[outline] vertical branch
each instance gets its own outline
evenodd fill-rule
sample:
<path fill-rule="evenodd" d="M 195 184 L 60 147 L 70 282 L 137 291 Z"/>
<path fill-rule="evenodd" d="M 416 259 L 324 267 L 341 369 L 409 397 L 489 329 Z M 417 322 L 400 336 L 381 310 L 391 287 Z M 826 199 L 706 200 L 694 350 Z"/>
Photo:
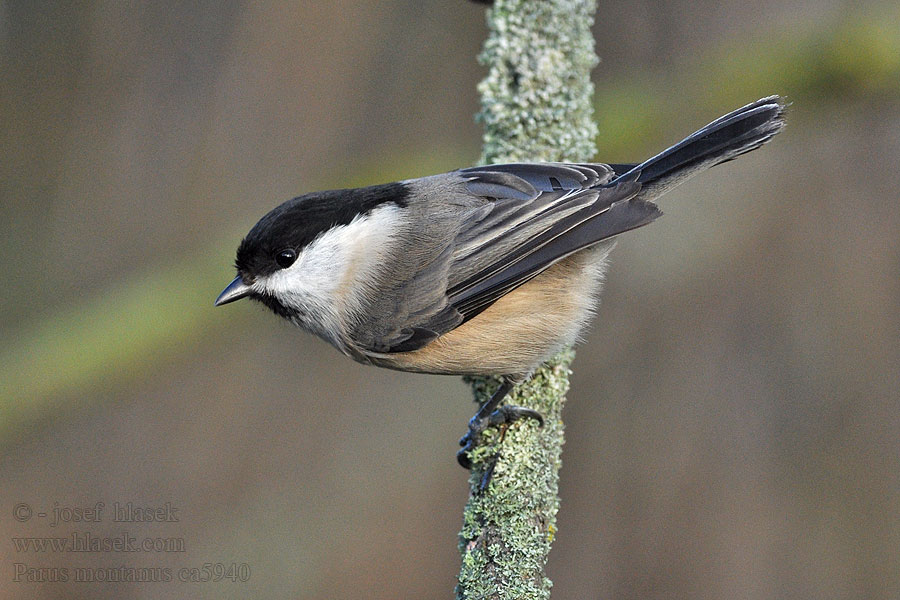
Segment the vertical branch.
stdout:
<path fill-rule="evenodd" d="M 545 426 L 539 429 L 532 420 L 524 419 L 511 426 L 503 438 L 498 432 L 487 431 L 478 447 L 470 453 L 474 465 L 470 480 L 471 491 L 460 536 L 461 568 L 456 594 L 460 599 L 549 598 L 552 583 L 543 572 L 554 536 L 558 504 L 558 477 L 563 437 L 561 413 L 568 387 L 569 366 L 575 352 L 567 350 L 539 369 L 532 379 L 516 388 L 507 402 L 536 409 L 545 416 Z M 591 30 L 596 0 L 497 0 L 488 14 L 489 35 L 480 59 L 488 68 L 488 74 L 478 87 L 482 97 L 481 119 L 485 125 L 483 163 L 527 161 L 588 161 L 595 155 L 596 126 L 592 119 L 592 86 L 590 72 L 597 62 Z M 477 403 L 484 403 L 498 383 L 490 378 L 470 378 Z M 488 489 L 480 490 L 481 477 L 491 457 L 500 450 L 500 458 Z"/>

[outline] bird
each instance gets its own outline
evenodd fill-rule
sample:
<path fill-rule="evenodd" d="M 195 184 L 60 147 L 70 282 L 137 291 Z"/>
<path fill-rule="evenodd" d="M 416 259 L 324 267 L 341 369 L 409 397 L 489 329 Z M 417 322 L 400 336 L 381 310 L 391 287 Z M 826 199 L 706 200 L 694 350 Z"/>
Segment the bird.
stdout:
<path fill-rule="evenodd" d="M 262 217 L 239 243 L 235 263 L 237 275 L 215 300 L 215 307 L 246 298 L 260 302 L 277 315 L 324 339 L 345 355 L 361 363 L 404 371 L 439 374 L 500 376 L 501 385 L 471 419 L 457 456 L 460 465 L 472 468 L 468 454 L 485 430 L 528 418 L 544 423 L 538 411 L 501 403 L 512 388 L 529 377 L 538 366 L 577 341 L 594 314 L 610 252 L 619 235 L 651 223 L 662 214 L 654 200 L 698 173 L 760 147 L 783 129 L 786 103 L 780 96 L 768 96 L 726 114 L 653 157 L 636 164 L 543 162 L 481 165 L 425 177 L 359 188 L 313 192 L 284 202 Z"/>

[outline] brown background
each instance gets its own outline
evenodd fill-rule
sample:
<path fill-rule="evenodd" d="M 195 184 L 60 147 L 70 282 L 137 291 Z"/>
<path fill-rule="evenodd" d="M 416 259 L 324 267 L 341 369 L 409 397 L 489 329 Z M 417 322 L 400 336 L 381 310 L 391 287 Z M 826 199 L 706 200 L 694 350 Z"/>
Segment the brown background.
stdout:
<path fill-rule="evenodd" d="M 360 366 L 248 303 L 213 310 L 211 301 L 232 276 L 231 263 L 238 238 L 275 203 L 307 191 L 422 175 L 472 164 L 480 152 L 476 84 L 484 74 L 475 59 L 486 33 L 482 8 L 465 1 L 285 3 L 204 2 L 140 7 L 116 2 L 0 2 L 1 249 L 0 464 L 0 598 L 449 598 L 458 562 L 456 538 L 467 487 L 452 455 L 473 405 L 459 379 L 398 374 Z M 647 2 L 602 2 L 596 28 L 600 161 L 640 160 L 734 107 L 773 92 L 793 100 L 788 129 L 766 149 L 709 172 L 664 198 L 665 218 L 619 241 L 599 317 L 578 352 L 568 408 L 559 534 L 548 568 L 556 598 L 895 598 L 900 596 L 900 210 L 900 14 L 891 2 Z M 14 562 L 34 567 L 193 567 L 208 563 L 249 563 L 249 583 L 14 583 Z M 11 537 L 71 535 L 183 537 L 185 553 L 17 553 Z M 102 523 L 16 522 L 13 507 L 90 506 L 107 503 Z M 178 508 L 179 523 L 112 523 L 109 509 L 115 501 Z"/>

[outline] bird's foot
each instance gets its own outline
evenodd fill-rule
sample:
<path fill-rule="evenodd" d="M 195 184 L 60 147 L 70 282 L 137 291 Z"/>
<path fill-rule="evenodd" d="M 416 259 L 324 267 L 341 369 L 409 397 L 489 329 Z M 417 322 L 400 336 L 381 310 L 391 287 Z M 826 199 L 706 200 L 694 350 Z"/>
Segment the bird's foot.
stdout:
<path fill-rule="evenodd" d="M 538 411 L 520 406 L 505 405 L 498 408 L 486 416 L 481 416 L 480 412 L 469 421 L 469 431 L 460 439 L 459 443 L 462 447 L 457 454 L 457 459 L 460 465 L 467 470 L 471 470 L 472 465 L 469 453 L 479 442 L 485 430 L 492 427 L 498 427 L 501 432 L 501 442 L 510 424 L 522 418 L 531 418 L 536 420 L 539 426 L 543 426 L 543 417 Z M 485 477 L 489 480 L 499 455 L 495 455 L 485 473 Z M 486 485 L 487 481 L 482 480 L 482 490 Z"/>

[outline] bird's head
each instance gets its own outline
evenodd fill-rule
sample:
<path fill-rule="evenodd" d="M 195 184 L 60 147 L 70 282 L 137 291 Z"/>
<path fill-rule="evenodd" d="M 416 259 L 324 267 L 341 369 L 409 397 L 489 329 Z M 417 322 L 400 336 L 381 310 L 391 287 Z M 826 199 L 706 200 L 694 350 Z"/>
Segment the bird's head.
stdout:
<path fill-rule="evenodd" d="M 390 236 L 390 225 L 379 219 L 368 218 L 376 209 L 389 205 L 395 208 L 404 205 L 407 193 L 405 184 L 395 183 L 350 190 L 338 190 L 311 193 L 285 202 L 268 213 L 257 222 L 240 243 L 235 262 L 237 276 L 218 296 L 214 305 L 219 306 L 244 298 L 260 301 L 280 316 L 293 320 L 304 321 L 303 316 L 310 308 L 328 310 L 327 304 L 342 300 L 334 295 L 341 276 L 350 266 L 356 247 L 367 242 L 377 245 L 379 240 Z"/>

